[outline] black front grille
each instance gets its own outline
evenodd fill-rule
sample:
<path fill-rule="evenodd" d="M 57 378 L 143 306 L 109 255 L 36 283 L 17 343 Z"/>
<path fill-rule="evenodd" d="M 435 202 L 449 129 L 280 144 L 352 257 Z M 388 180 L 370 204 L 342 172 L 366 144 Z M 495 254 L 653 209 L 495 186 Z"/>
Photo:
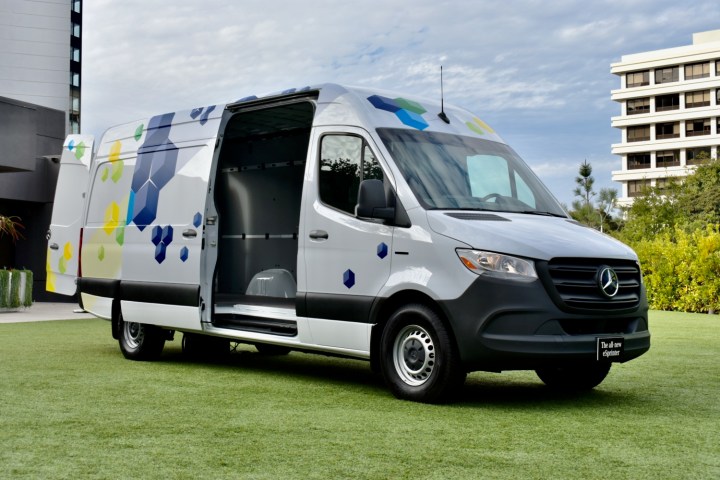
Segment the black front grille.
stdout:
<path fill-rule="evenodd" d="M 572 309 L 603 311 L 613 311 L 628 310 L 637 307 L 640 301 L 641 289 L 641 276 L 639 265 L 633 261 L 608 259 L 557 258 L 547 263 L 543 273 L 548 277 L 546 283 L 550 289 L 554 289 L 553 296 L 560 305 Z M 619 282 L 619 288 L 617 294 L 611 297 L 604 294 L 599 284 L 598 277 L 605 266 L 613 269 L 617 275 Z"/>

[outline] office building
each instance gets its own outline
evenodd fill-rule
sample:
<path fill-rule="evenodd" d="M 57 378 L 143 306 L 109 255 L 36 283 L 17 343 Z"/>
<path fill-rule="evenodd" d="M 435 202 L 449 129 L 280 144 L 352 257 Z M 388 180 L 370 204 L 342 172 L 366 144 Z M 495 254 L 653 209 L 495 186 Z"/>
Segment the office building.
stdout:
<path fill-rule="evenodd" d="M 611 98 L 621 105 L 621 115 L 612 118 L 612 126 L 621 130 L 621 142 L 612 145 L 612 153 L 621 156 L 621 169 L 612 172 L 612 180 L 622 184 L 618 206 L 630 205 L 635 197 L 641 194 L 645 186 L 663 186 L 668 177 L 684 177 L 704 158 L 717 158 L 720 139 L 720 30 L 693 34 L 692 45 L 622 56 L 621 61 L 611 65 L 611 72 L 620 78 L 620 88 L 611 92 Z"/>
<path fill-rule="evenodd" d="M 7 236 L 0 237 L 0 268 L 30 268 L 35 276 L 34 299 L 49 299 L 44 290 L 46 245 L 45 234 L 49 225 L 58 170 L 57 160 L 62 150 L 63 138 L 69 133 L 80 133 L 82 0 L 45 0 L 41 2 L 24 0 L 0 0 L 0 215 L 21 217 L 25 238 L 15 243 Z"/>

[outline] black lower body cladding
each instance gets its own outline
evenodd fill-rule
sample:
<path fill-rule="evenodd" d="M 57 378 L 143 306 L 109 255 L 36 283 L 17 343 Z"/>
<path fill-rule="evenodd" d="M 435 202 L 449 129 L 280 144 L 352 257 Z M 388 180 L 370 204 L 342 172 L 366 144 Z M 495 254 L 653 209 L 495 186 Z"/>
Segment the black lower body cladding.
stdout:
<path fill-rule="evenodd" d="M 541 281 L 520 282 L 481 276 L 457 299 L 439 302 L 449 320 L 456 338 L 462 363 L 468 371 L 534 370 L 542 367 L 566 365 L 573 362 L 596 361 L 597 339 L 603 337 L 624 338 L 624 352 L 615 361 L 625 362 L 644 354 L 650 347 L 650 333 L 648 329 L 648 307 L 643 285 L 638 307 L 629 312 L 600 311 L 580 314 L 564 311 L 552 301 Z"/>

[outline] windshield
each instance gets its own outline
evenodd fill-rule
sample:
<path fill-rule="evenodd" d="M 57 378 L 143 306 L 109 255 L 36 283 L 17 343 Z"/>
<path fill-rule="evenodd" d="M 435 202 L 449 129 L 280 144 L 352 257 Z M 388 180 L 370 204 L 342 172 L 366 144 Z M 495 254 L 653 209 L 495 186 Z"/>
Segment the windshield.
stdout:
<path fill-rule="evenodd" d="M 414 131 L 405 129 L 378 129 L 378 133 L 419 202 L 427 209 L 484 210 L 552 215 L 566 217 L 564 210 L 529 168 L 509 146 L 486 140 L 443 133 Z"/>

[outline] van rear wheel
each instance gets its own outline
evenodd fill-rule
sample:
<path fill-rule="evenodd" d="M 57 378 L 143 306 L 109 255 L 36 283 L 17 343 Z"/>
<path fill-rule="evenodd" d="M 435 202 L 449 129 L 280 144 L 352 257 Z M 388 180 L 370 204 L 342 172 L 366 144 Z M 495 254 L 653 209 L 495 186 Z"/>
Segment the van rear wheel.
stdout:
<path fill-rule="evenodd" d="M 140 360 L 144 361 L 157 359 L 161 354 L 165 344 L 166 336 L 162 329 L 152 325 L 124 321 L 121 316 L 119 320 L 120 327 L 119 332 L 119 346 L 125 358 L 133 360 Z"/>
<path fill-rule="evenodd" d="M 582 363 L 575 365 L 564 367 L 552 367 L 535 370 L 538 377 L 548 386 L 559 390 L 576 391 L 581 391 L 590 390 L 597 386 L 605 379 L 609 372 L 612 364 L 608 362 L 606 363 Z"/>
<path fill-rule="evenodd" d="M 401 307 L 389 318 L 381 339 L 381 369 L 385 382 L 397 398 L 428 403 L 435 403 L 448 400 L 464 382 L 466 374 L 462 368 L 454 342 L 438 315 L 425 305 L 412 304 Z"/>

